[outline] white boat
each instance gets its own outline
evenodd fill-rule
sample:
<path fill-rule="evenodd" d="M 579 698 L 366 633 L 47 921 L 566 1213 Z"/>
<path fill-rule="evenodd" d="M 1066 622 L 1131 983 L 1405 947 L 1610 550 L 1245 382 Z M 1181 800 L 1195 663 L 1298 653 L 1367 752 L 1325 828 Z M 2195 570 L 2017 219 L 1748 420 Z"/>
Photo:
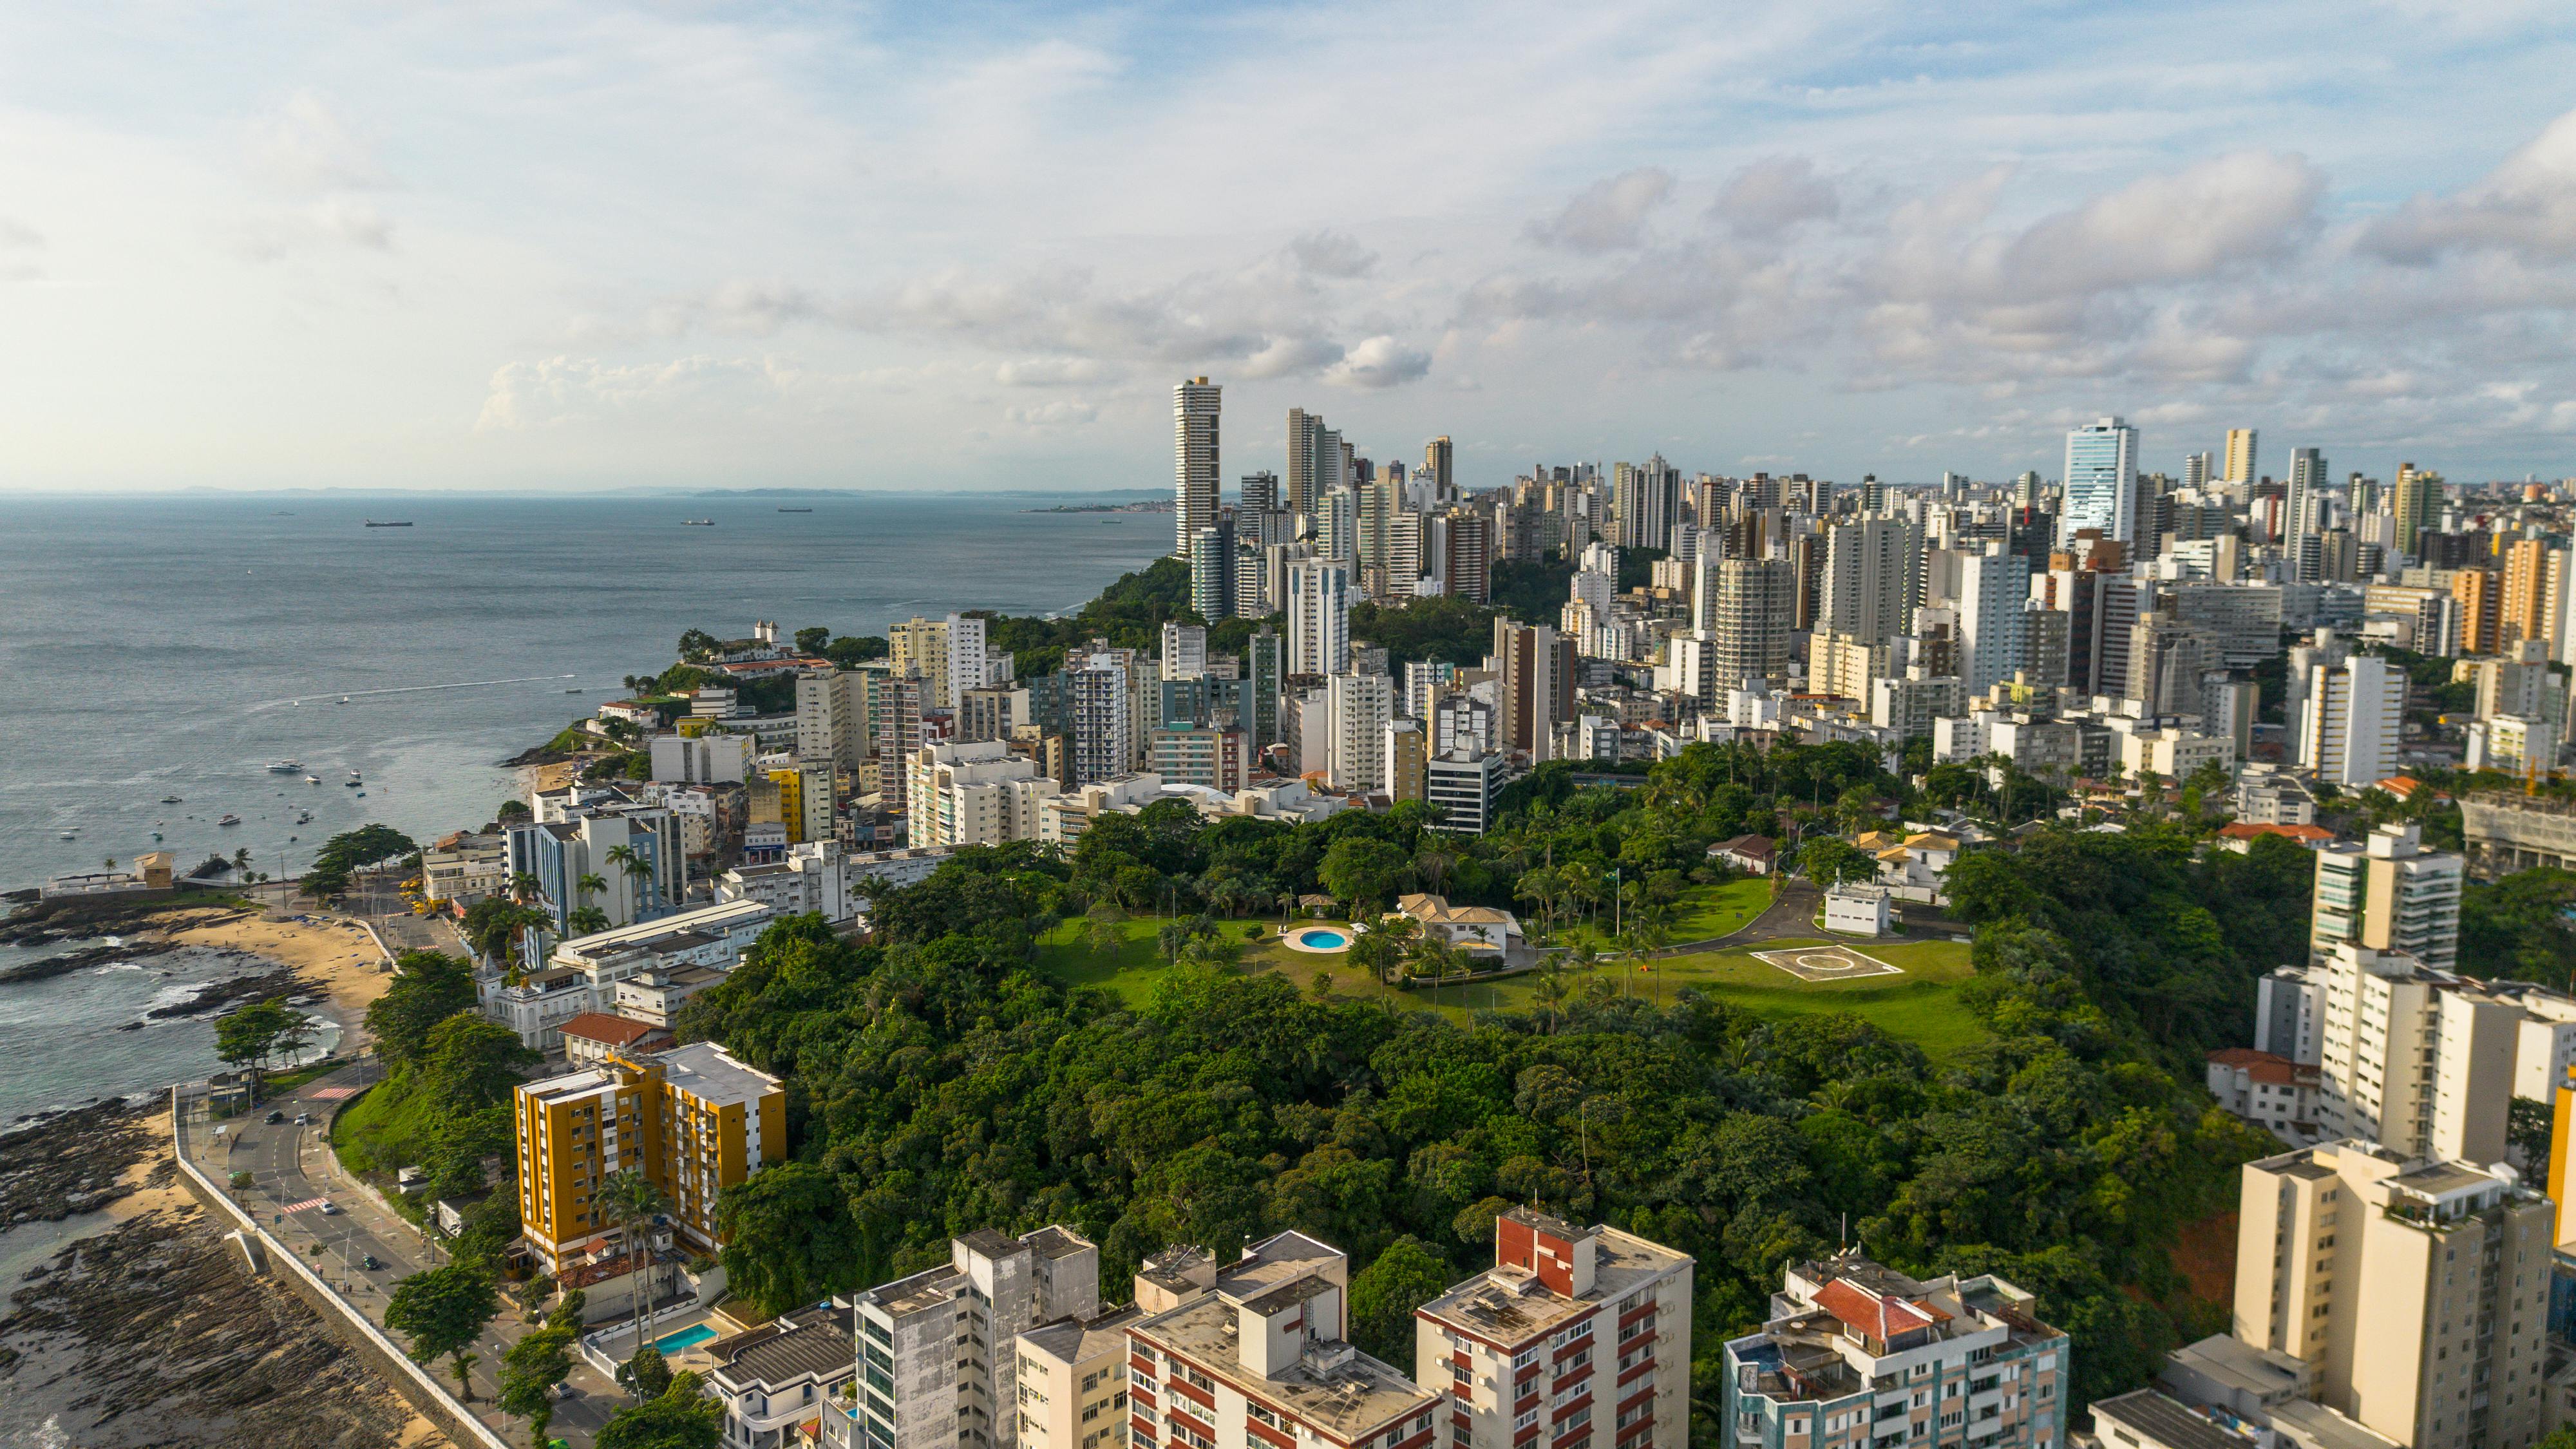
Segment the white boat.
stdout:
<path fill-rule="evenodd" d="M 291 760 L 270 762 L 266 767 L 269 772 L 287 774 L 298 773 L 302 768 L 299 763 Z"/>
<path fill-rule="evenodd" d="M 238 816 L 227 813 L 214 823 L 219 827 L 238 826 L 241 822 Z"/>
<path fill-rule="evenodd" d="M 65 830 L 58 833 L 58 839 L 68 841 L 75 838 L 75 832 L 69 830 Z"/>
<path fill-rule="evenodd" d="M 306 774 L 303 781 L 309 785 L 318 785 L 320 782 L 317 776 L 310 774 Z"/>

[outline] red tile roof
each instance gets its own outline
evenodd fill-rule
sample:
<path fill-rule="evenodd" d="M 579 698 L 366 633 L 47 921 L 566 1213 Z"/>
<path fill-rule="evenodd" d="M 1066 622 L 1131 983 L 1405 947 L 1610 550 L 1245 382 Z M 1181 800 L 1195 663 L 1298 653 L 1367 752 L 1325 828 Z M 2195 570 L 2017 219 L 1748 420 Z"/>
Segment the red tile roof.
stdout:
<path fill-rule="evenodd" d="M 2229 1048 L 2207 1052 L 2207 1059 L 2211 1064 L 2246 1071 L 2249 1080 L 2275 1084 L 2295 1084 L 2300 1074 L 2297 1064 L 2275 1054 L 2249 1048 Z"/>
<path fill-rule="evenodd" d="M 608 1013 L 583 1012 L 566 1021 L 561 1028 L 562 1034 L 604 1043 L 611 1046 L 625 1046 L 659 1029 L 651 1024 Z"/>
<path fill-rule="evenodd" d="M 2312 824 L 2257 824 L 2234 822 L 2222 828 L 2219 833 L 2223 838 L 2249 840 L 2262 835 L 2277 835 L 2302 843 L 2317 843 L 2330 841 L 2336 838 L 2332 830 Z"/>
<path fill-rule="evenodd" d="M 1884 1342 L 1902 1334 L 1929 1328 L 1950 1317 L 1946 1312 L 1927 1305 L 1871 1292 L 1845 1278 L 1828 1283 L 1816 1296 L 1815 1303 L 1837 1319 L 1867 1337 Z"/>

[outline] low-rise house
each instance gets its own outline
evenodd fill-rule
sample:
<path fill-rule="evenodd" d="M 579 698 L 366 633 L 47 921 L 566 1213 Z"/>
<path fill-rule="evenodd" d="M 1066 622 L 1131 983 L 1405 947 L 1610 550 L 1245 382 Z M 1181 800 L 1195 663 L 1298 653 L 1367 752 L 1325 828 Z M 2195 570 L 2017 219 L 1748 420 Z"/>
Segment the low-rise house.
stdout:
<path fill-rule="evenodd" d="M 1771 839 L 1757 834 L 1745 834 L 1710 846 L 1707 853 L 1709 857 L 1751 875 L 1767 876 L 1772 873 L 1777 855 L 1777 847 Z"/>
<path fill-rule="evenodd" d="M 586 1012 L 569 1019 L 559 1029 L 562 1047 L 568 1063 L 574 1066 L 596 1065 L 619 1053 L 652 1053 L 674 1044 L 670 1033 L 660 1025 L 608 1013 Z"/>
<path fill-rule="evenodd" d="M 616 983 L 614 1004 L 616 1015 L 666 1029 L 673 1026 L 680 1007 L 690 998 L 723 980 L 726 973 L 713 967 L 685 966 L 675 968 L 650 970 Z"/>
<path fill-rule="evenodd" d="M 726 1408 L 722 1442 L 729 1449 L 779 1449 L 799 1443 L 807 1425 L 819 1428 L 831 1387 L 852 1379 L 857 1356 L 853 1311 L 844 1299 L 796 1310 L 741 1333 L 712 1341 L 702 1349 L 715 1363 L 705 1376 L 708 1389 Z"/>
<path fill-rule="evenodd" d="M 1513 912 L 1493 907 L 1451 906 L 1443 896 L 1424 893 L 1400 895 L 1396 913 L 1417 921 L 1426 936 L 1435 936 L 1471 953 L 1485 953 L 1506 957 L 1523 934 Z"/>
<path fill-rule="evenodd" d="M 1883 853 L 1881 857 L 1881 884 L 1937 889 L 1941 884 L 1943 876 L 1962 848 L 1962 841 L 1954 835 L 1935 832 L 1922 832 L 1907 837 L 1902 847 L 1903 858 L 1900 862 Z"/>
<path fill-rule="evenodd" d="M 2248 1048 L 2229 1048 L 2206 1053 L 2206 1082 L 2222 1109 L 2261 1130 L 2268 1131 L 2295 1148 L 2314 1144 L 2324 1138 L 2318 1110 L 2322 1068 L 2316 1063 L 2300 1063 L 2270 1052 Z"/>
<path fill-rule="evenodd" d="M 1824 892 L 1823 925 L 1828 932 L 1876 937 L 1888 934 L 1893 923 L 1890 895 L 1885 889 L 1864 884 L 1840 883 Z"/>
<path fill-rule="evenodd" d="M 469 902 L 502 893 L 508 884 L 507 842 L 504 834 L 460 832 L 436 842 L 423 852 L 422 895 L 433 902 L 456 901 Z"/>
<path fill-rule="evenodd" d="M 2251 823 L 2239 820 L 2221 828 L 2217 834 L 2220 847 L 2242 854 L 2250 850 L 2253 841 L 2266 836 L 2275 836 L 2289 840 L 2309 850 L 2319 850 L 2334 842 L 2337 837 L 2332 830 L 2312 824 L 2298 823 Z"/>

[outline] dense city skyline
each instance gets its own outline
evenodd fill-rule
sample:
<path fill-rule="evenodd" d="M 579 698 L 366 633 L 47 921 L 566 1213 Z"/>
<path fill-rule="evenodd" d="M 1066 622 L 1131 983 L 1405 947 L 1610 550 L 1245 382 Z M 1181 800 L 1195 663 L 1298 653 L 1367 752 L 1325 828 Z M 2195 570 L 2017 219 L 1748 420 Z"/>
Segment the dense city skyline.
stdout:
<path fill-rule="evenodd" d="M 1163 474 L 1158 424 L 1174 380 L 1203 373 L 1229 388 L 1229 455 L 1278 467 L 1288 407 L 1328 411 L 1377 457 L 1456 437 L 1462 486 L 1497 487 L 1536 459 L 1668 456 L 1695 470 L 1910 479 L 2052 471 L 2065 429 L 2116 411 L 2141 426 L 2144 467 L 2168 470 L 2243 425 L 2385 476 L 2410 457 L 2459 479 L 2553 477 L 2576 407 L 2562 347 L 2576 239 L 2576 120 L 2559 112 L 2569 41 L 2541 7 L 2198 10 L 1946 15 L 1854 4 L 1713 19 L 1652 6 L 1491 16 L 1472 30 L 1358 9 L 885 16 L 663 16 L 584 6 L 532 16 L 233 17 L 215 31 L 140 11 L 26 16 L 0 71 L 0 308 L 14 334 L 0 414 L 15 443 L 0 488 L 749 486 L 1137 488 Z M 2439 127 L 2403 96 L 2443 95 Z"/>

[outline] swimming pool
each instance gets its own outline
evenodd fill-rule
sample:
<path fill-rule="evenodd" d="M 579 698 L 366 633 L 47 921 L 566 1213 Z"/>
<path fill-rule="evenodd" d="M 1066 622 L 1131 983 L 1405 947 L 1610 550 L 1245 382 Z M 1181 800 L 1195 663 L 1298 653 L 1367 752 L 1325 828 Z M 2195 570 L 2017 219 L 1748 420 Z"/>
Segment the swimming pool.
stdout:
<path fill-rule="evenodd" d="M 1317 953 L 1333 953 L 1343 951 L 1350 943 L 1349 935 L 1339 929 L 1305 928 L 1289 932 L 1284 943 L 1294 950 Z"/>
<path fill-rule="evenodd" d="M 656 1340 L 654 1345 L 657 1350 L 667 1356 L 716 1338 L 719 1334 L 711 1326 L 701 1323 L 679 1331 Z"/>

